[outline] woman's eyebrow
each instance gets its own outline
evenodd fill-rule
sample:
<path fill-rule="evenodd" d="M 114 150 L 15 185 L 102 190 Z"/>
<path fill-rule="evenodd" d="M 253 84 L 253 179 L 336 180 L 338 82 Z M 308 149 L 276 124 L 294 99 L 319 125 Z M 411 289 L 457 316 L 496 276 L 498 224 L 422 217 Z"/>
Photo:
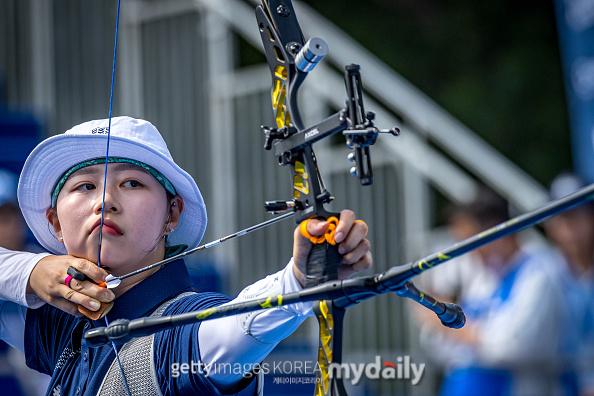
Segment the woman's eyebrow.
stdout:
<path fill-rule="evenodd" d="M 128 163 L 115 163 L 111 169 L 114 172 L 122 172 L 131 170 L 132 171 L 139 171 L 147 175 L 151 175 L 152 174 L 145 169 L 137 165 Z"/>
<path fill-rule="evenodd" d="M 135 170 L 146 171 L 142 168 L 137 165 L 128 163 L 117 163 L 113 165 L 111 169 L 114 171 L 118 171 Z"/>
<path fill-rule="evenodd" d="M 71 176 L 89 175 L 100 174 L 104 174 L 104 167 L 92 166 L 87 166 L 89 167 L 84 167 L 74 172 Z M 148 173 L 142 168 L 136 165 L 128 163 L 118 163 L 114 164 L 109 164 L 114 166 L 109 168 L 113 171 L 118 172 L 130 170 L 139 170 Z"/>
<path fill-rule="evenodd" d="M 84 167 L 82 168 L 77 170 L 69 177 L 82 175 L 95 174 L 101 172 L 102 172 L 101 169 L 94 167 Z"/>

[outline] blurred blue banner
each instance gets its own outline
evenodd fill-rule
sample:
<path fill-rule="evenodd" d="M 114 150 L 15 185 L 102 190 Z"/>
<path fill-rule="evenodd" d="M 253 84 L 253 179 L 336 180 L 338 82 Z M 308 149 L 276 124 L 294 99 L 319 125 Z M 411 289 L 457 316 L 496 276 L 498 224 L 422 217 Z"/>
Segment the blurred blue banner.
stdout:
<path fill-rule="evenodd" d="M 554 0 L 555 4 L 560 46 L 564 71 L 571 130 L 574 171 L 590 183 L 594 183 L 594 0 Z"/>

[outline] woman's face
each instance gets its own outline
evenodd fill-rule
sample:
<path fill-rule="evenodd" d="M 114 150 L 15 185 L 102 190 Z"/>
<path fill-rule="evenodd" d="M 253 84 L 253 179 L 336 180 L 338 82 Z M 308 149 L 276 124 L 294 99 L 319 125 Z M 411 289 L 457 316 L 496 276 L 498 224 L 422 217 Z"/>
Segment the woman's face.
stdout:
<path fill-rule="evenodd" d="M 183 200 L 178 196 L 169 201 L 164 187 L 150 174 L 138 166 L 125 163 L 109 163 L 105 195 L 105 203 L 101 253 L 101 265 L 114 274 L 118 276 L 163 259 L 165 252 L 164 236 L 177 226 Z M 96 262 L 98 257 L 104 174 L 105 168 L 103 163 L 82 168 L 70 176 L 59 194 L 55 210 L 48 210 L 48 219 L 53 226 L 57 236 L 62 239 L 69 254 Z"/>

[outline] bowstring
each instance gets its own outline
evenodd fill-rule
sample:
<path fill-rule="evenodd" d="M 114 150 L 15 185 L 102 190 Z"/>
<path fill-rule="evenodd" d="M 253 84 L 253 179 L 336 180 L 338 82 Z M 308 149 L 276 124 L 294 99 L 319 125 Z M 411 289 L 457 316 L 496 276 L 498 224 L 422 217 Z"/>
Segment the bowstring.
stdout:
<path fill-rule="evenodd" d="M 111 125 L 113 106 L 114 88 L 116 65 L 117 49 L 120 13 L 121 0 L 118 0 L 117 5 L 117 9 L 114 46 L 114 50 L 112 66 L 112 72 L 110 94 L 107 138 L 104 175 L 104 180 L 102 196 L 102 203 L 99 236 L 98 257 L 97 264 L 100 268 L 101 264 L 101 255 L 103 231 L 105 207 L 106 188 L 107 180 L 110 141 Z M 112 346 L 115 353 L 117 362 L 121 372 L 123 380 L 128 396 L 132 396 L 131 395 L 122 365 L 119 356 L 115 342 L 112 341 Z M 104 317 L 106 325 L 110 325 L 106 314 Z"/>

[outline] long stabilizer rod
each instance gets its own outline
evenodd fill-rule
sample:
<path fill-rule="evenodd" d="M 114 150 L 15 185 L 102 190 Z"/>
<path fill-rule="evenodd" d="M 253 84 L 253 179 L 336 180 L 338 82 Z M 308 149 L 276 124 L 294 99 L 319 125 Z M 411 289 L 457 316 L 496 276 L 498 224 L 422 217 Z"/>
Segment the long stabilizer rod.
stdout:
<path fill-rule="evenodd" d="M 332 281 L 297 292 L 284 295 L 277 295 L 264 298 L 231 304 L 183 314 L 156 318 L 141 318 L 132 320 L 122 319 L 115 321 L 108 327 L 101 327 L 88 330 L 84 336 L 90 346 L 95 347 L 111 342 L 124 343 L 132 338 L 144 336 L 173 327 L 259 310 L 288 305 L 294 303 L 321 300 L 332 300 L 337 307 L 345 308 L 377 295 L 389 292 L 394 292 L 422 303 L 423 295 L 414 289 L 408 281 L 422 272 L 498 239 L 527 228 L 558 214 L 594 199 L 594 183 L 566 197 L 553 201 L 538 209 L 513 218 L 439 252 L 408 264 L 393 267 L 383 273 L 354 279 Z"/>

